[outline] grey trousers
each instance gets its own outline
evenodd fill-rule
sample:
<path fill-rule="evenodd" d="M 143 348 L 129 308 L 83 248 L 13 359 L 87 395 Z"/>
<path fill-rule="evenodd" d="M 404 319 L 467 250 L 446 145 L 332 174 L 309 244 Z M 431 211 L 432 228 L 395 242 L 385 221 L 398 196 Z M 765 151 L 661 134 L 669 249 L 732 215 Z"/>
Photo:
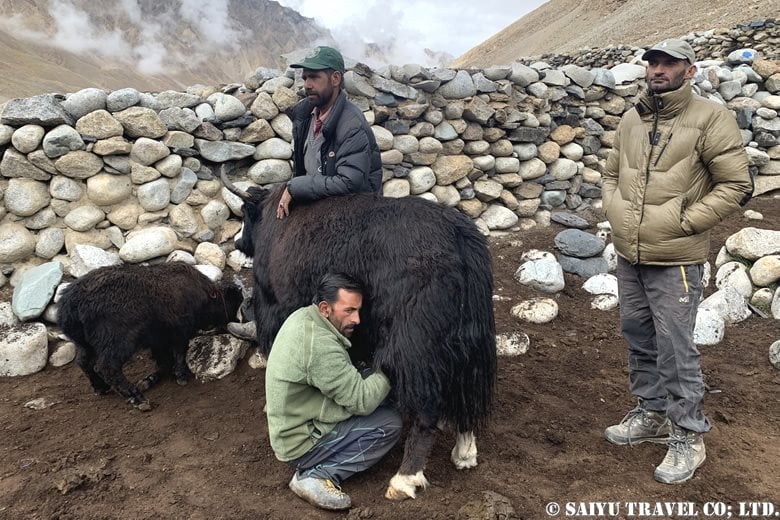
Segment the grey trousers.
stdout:
<path fill-rule="evenodd" d="M 393 447 L 400 437 L 403 425 L 402 416 L 393 408 L 381 406 L 368 416 L 354 416 L 337 424 L 334 429 L 324 435 L 312 449 L 301 457 L 288 462 L 298 471 L 301 478 L 313 477 L 332 480 L 337 486 L 347 478 L 372 466 L 377 462 Z"/>
<path fill-rule="evenodd" d="M 698 305 L 702 291 L 702 265 L 666 266 L 632 265 L 619 256 L 617 274 L 619 290 L 621 331 L 628 344 L 629 390 L 640 399 L 646 409 L 666 413 L 672 422 L 685 429 L 701 433 L 709 431 L 710 425 L 703 412 L 704 386 L 700 364 L 700 354 L 692 339 Z"/>

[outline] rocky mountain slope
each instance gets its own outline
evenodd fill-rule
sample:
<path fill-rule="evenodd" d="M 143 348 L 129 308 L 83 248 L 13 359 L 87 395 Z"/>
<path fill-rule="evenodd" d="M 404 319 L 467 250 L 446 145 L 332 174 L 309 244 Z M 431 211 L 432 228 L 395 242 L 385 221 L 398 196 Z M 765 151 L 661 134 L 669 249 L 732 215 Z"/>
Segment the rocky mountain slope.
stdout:
<path fill-rule="evenodd" d="M 180 89 L 195 83 L 216 84 L 242 80 L 259 66 L 275 67 L 281 65 L 280 54 L 318 43 L 332 41 L 330 33 L 295 11 L 270 0 L 216 0 L 203 7 L 181 0 L 162 2 L 143 0 L 117 2 L 113 0 L 53 0 L 49 2 L 34 2 L 26 0 L 4 0 L 0 5 L 0 101 L 47 92 L 72 92 L 85 87 L 94 86 L 116 89 L 130 86 L 142 90 Z"/>
<path fill-rule="evenodd" d="M 455 60 L 452 65 L 458 67 L 481 67 L 509 63 L 520 57 L 569 51 L 585 47 L 602 47 L 612 44 L 626 44 L 646 46 L 665 38 L 685 35 L 689 32 L 724 27 L 728 28 L 744 22 L 777 17 L 780 13 L 780 0 L 744 0 L 740 2 L 714 2 L 710 0 L 692 0 L 680 3 L 663 0 L 591 0 L 587 2 L 576 0 L 551 0 Z"/>

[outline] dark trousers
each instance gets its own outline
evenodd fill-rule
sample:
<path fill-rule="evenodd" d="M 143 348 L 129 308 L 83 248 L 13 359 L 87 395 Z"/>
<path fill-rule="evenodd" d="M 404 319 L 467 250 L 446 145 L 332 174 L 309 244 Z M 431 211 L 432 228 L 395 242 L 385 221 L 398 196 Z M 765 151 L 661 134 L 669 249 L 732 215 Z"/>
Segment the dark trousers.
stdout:
<path fill-rule="evenodd" d="M 400 414 L 393 408 L 381 406 L 368 416 L 354 416 L 337 424 L 334 429 L 324 435 L 312 449 L 301 457 L 288 462 L 299 472 L 300 478 L 313 477 L 332 480 L 337 486 L 347 478 L 372 466 L 382 458 L 395 444 L 400 436 L 403 424 Z"/>
<path fill-rule="evenodd" d="M 666 266 L 632 265 L 619 256 L 617 274 L 619 290 L 621 331 L 628 343 L 629 383 L 631 392 L 640 399 L 648 410 L 665 412 L 674 424 L 697 433 L 709 431 L 710 425 L 703 412 L 704 387 L 700 363 L 700 354 L 693 341 L 696 314 L 702 291 L 702 265 Z"/>

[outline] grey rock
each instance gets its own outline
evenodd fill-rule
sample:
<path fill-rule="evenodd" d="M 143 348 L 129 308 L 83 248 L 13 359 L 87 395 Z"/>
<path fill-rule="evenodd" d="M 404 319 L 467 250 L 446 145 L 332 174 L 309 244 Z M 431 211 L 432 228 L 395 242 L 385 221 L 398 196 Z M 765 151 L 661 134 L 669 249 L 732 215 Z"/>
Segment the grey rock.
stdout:
<path fill-rule="evenodd" d="M 66 100 L 62 102 L 62 106 L 73 118 L 78 119 L 89 113 L 98 110 L 106 109 L 107 94 L 105 91 L 95 88 L 86 88 L 68 96 Z"/>
<path fill-rule="evenodd" d="M 188 108 L 196 105 L 202 102 L 202 98 L 199 96 L 191 94 L 169 90 L 160 93 L 155 96 L 155 103 L 158 111 L 173 107 Z"/>
<path fill-rule="evenodd" d="M 43 139 L 43 150 L 46 156 L 50 158 L 54 158 L 62 156 L 71 151 L 82 150 L 85 148 L 85 144 L 79 133 L 72 127 L 65 125 L 61 125 L 54 128 L 47 133 Z"/>
<path fill-rule="evenodd" d="M 35 237 L 22 225 L 15 223 L 0 224 L 0 264 L 10 264 L 25 259 L 34 253 L 36 242 Z"/>
<path fill-rule="evenodd" d="M 92 245 L 80 244 L 74 247 L 70 255 L 71 261 L 70 272 L 74 277 L 78 278 L 83 276 L 92 270 L 106 266 L 121 265 L 122 262 L 118 254 L 106 251 Z"/>
<path fill-rule="evenodd" d="M 49 94 L 30 97 L 12 99 L 6 103 L 0 119 L 0 123 L 18 127 L 27 124 L 35 124 L 47 127 L 54 127 L 62 124 L 73 125 L 75 120 L 62 106 L 55 96 Z"/>
<path fill-rule="evenodd" d="M 561 211 L 551 213 L 551 220 L 567 227 L 583 230 L 590 227 L 590 223 L 586 219 L 568 212 L 559 212 Z"/>
<path fill-rule="evenodd" d="M 2 161 L 0 163 L 0 173 L 3 177 L 10 178 L 26 178 L 39 181 L 46 181 L 52 178 L 50 174 L 34 165 L 29 161 L 25 155 L 20 153 L 11 147 L 9 147 L 4 152 Z"/>
<path fill-rule="evenodd" d="M 145 210 L 149 212 L 159 211 L 167 207 L 170 202 L 170 187 L 168 181 L 164 179 L 160 179 L 144 184 L 138 187 L 137 192 L 138 201 Z"/>
<path fill-rule="evenodd" d="M 64 223 L 70 228 L 76 231 L 84 232 L 94 228 L 100 222 L 104 220 L 105 216 L 104 212 L 94 205 L 87 204 L 78 207 L 69 212 L 64 219 Z"/>
<path fill-rule="evenodd" d="M 39 317 L 44 311 L 53 296 L 56 289 L 62 278 L 63 272 L 63 265 L 59 262 L 48 262 L 25 271 L 19 280 L 14 290 L 12 302 L 12 308 L 14 313 L 22 322 Z"/>
<path fill-rule="evenodd" d="M 191 133 L 200 126 L 201 120 L 193 110 L 188 108 L 172 107 L 159 112 L 159 117 L 169 130 L 180 131 Z"/>
<path fill-rule="evenodd" d="M 173 204 L 179 204 L 185 201 L 191 192 L 198 180 L 197 175 L 191 170 L 187 168 L 181 168 L 181 175 L 171 193 L 170 200 Z"/>
<path fill-rule="evenodd" d="M 6 209 L 11 213 L 18 216 L 25 217 L 33 215 L 49 204 L 51 197 L 48 191 L 46 184 L 31 179 L 15 178 L 9 181 L 5 192 L 4 201 Z"/>
<path fill-rule="evenodd" d="M 476 95 L 477 91 L 476 87 L 469 73 L 464 70 L 459 70 L 453 79 L 442 85 L 439 89 L 439 93 L 446 99 L 462 99 Z"/>
<path fill-rule="evenodd" d="M 106 100 L 106 109 L 110 112 L 118 112 L 135 105 L 140 101 L 140 94 L 135 88 L 124 88 L 108 94 Z"/>
<path fill-rule="evenodd" d="M 514 62 L 511 66 L 511 71 L 508 77 L 509 80 L 521 87 L 525 87 L 539 80 L 539 73 L 535 70 L 518 62 Z"/>
<path fill-rule="evenodd" d="M 235 371 L 239 361 L 243 358 L 249 346 L 248 342 L 237 338 L 229 334 L 210 336 L 198 336 L 191 340 L 187 353 L 186 361 L 189 368 L 198 381 L 205 382 L 221 379 Z"/>
<path fill-rule="evenodd" d="M 119 254 L 120 258 L 125 262 L 130 263 L 138 263 L 158 257 L 162 256 L 166 256 L 174 250 L 177 243 L 177 238 L 175 232 L 171 229 L 167 227 L 150 227 L 133 232 L 128 235 L 126 244 L 120 249 Z"/>
<path fill-rule="evenodd" d="M 62 250 L 65 240 L 64 233 L 60 228 L 48 227 L 50 228 L 42 229 L 38 234 L 35 249 L 35 255 L 41 258 L 47 259 L 51 259 L 57 255 Z"/>
<path fill-rule="evenodd" d="M 602 257 L 582 258 L 578 258 L 565 255 L 560 255 L 559 261 L 564 272 L 572 273 L 584 278 L 590 278 L 599 274 L 608 272 L 608 265 L 606 260 Z"/>
<path fill-rule="evenodd" d="M 350 95 L 361 96 L 369 98 L 374 98 L 378 93 L 377 89 L 372 86 L 365 77 L 351 70 L 345 72 L 344 77 L 344 83 L 345 89 Z"/>
<path fill-rule="evenodd" d="M 255 153 L 255 146 L 242 143 L 218 141 L 209 141 L 201 139 L 195 139 L 195 145 L 205 159 L 219 163 L 238 160 L 251 156 Z"/>
<path fill-rule="evenodd" d="M 598 255 L 604 250 L 605 244 L 602 239 L 592 234 L 576 229 L 569 229 L 561 232 L 554 239 L 556 247 L 565 255 L 572 256 L 579 258 L 586 258 Z"/>

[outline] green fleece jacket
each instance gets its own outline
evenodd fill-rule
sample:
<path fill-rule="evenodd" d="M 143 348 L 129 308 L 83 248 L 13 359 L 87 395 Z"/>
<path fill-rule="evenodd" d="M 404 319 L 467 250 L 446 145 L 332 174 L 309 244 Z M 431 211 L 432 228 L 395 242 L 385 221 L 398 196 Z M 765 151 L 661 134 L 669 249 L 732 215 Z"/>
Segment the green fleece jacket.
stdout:
<path fill-rule="evenodd" d="M 390 392 L 389 378 L 377 371 L 364 379 L 351 362 L 347 350 L 352 344 L 329 321 L 320 314 L 315 304 L 300 309 L 291 314 L 279 330 L 268 358 L 265 381 L 269 434 L 271 446 L 279 460 L 288 461 L 301 457 L 313 447 L 319 439 L 338 423 L 354 415 L 370 415 Z"/>

